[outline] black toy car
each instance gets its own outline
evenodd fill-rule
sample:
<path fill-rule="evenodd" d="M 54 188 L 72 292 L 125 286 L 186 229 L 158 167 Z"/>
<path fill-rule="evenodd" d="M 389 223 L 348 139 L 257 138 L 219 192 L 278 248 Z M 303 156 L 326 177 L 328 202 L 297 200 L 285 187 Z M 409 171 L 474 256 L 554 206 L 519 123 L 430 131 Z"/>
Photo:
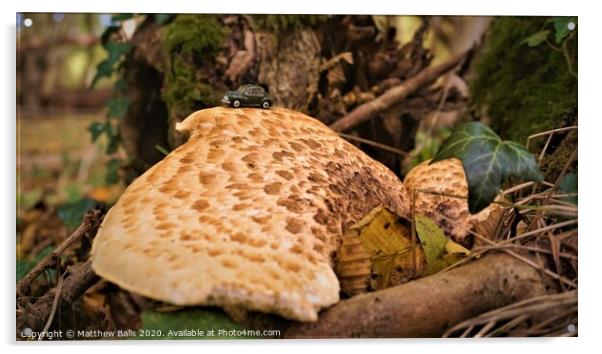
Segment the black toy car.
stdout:
<path fill-rule="evenodd" d="M 246 106 L 247 107 L 261 107 L 265 109 L 269 108 L 272 105 L 273 101 L 272 97 L 267 93 L 263 87 L 256 85 L 246 84 L 248 85 L 241 85 L 236 91 L 228 91 L 222 99 L 221 103 L 237 108 Z"/>

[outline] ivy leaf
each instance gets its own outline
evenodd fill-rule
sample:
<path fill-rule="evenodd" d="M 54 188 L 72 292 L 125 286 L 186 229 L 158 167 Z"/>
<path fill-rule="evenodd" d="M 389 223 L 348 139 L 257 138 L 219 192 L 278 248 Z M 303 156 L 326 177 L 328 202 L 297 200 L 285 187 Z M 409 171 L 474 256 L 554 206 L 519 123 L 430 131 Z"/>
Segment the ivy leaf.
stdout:
<path fill-rule="evenodd" d="M 161 25 L 165 24 L 171 20 L 175 17 L 175 14 L 172 14 L 163 13 L 159 14 L 154 14 L 154 19 L 157 24 Z"/>
<path fill-rule="evenodd" d="M 121 78 L 114 82 L 113 91 L 115 93 L 126 93 L 128 89 L 128 85 L 126 80 L 122 78 Z"/>
<path fill-rule="evenodd" d="M 77 201 L 60 205 L 58 209 L 58 216 L 69 229 L 74 229 L 80 225 L 82 221 L 84 215 L 86 211 L 92 209 L 98 204 L 95 200 L 88 198 L 83 198 Z"/>
<path fill-rule="evenodd" d="M 525 39 L 520 43 L 521 45 L 527 43 L 529 47 L 534 47 L 540 44 L 546 40 L 550 32 L 549 30 L 544 30 L 535 33 Z"/>
<path fill-rule="evenodd" d="M 512 176 L 525 180 L 536 181 L 541 181 L 543 178 L 534 156 L 521 145 L 511 141 L 502 141 L 496 133 L 485 125 L 479 122 L 470 122 L 457 127 L 442 145 L 432 162 L 438 161 L 449 158 L 457 158 L 461 160 L 467 177 L 469 190 L 468 202 L 470 213 L 477 213 L 489 205 L 496 197 L 503 181 Z"/>
<path fill-rule="evenodd" d="M 118 32 L 120 28 L 120 26 L 111 25 L 106 28 L 103 32 L 101 36 L 101 43 L 104 48 L 106 48 L 106 46 L 110 39 L 112 34 Z"/>
<path fill-rule="evenodd" d="M 107 126 L 110 123 L 106 122 L 102 123 L 98 122 L 94 122 L 88 126 L 88 131 L 90 132 L 91 136 L 92 142 L 95 142 L 103 133 L 107 132 Z"/>
<path fill-rule="evenodd" d="M 560 180 L 559 185 L 559 192 L 562 194 L 570 194 L 578 192 L 578 175 L 575 173 L 568 173 Z M 578 203 L 578 196 L 569 196 L 562 199 L 570 203 L 577 205 Z"/>
<path fill-rule="evenodd" d="M 123 21 L 134 17 L 134 14 L 130 13 L 122 13 L 118 14 L 114 14 L 111 18 L 112 22 Z"/>
<path fill-rule="evenodd" d="M 108 138 L 108 143 L 105 149 L 105 153 L 108 155 L 115 153 L 119 147 L 120 139 L 119 135 L 110 133 L 107 134 Z"/>
<path fill-rule="evenodd" d="M 100 79 L 104 77 L 109 77 L 112 75 L 113 71 L 113 66 L 111 62 L 107 59 L 104 60 L 98 64 L 96 72 L 91 84 L 92 89 Z"/>
<path fill-rule="evenodd" d="M 114 97 L 108 101 L 106 105 L 108 108 L 108 117 L 123 118 L 127 112 L 129 105 L 129 101 L 127 97 L 120 96 L 118 97 Z"/>
<path fill-rule="evenodd" d="M 16 280 L 19 281 L 29 273 L 44 257 L 51 253 L 54 248 L 53 246 L 46 246 L 37 254 L 31 259 L 17 259 L 16 266 Z M 55 269 L 49 269 L 44 272 L 48 278 L 52 278 L 54 275 Z"/>
<path fill-rule="evenodd" d="M 153 333 L 148 337 L 139 335 L 138 339 L 225 339 L 248 338 L 255 338 L 254 333 L 233 321 L 222 311 L 215 309 L 210 309 L 190 308 L 182 311 L 170 312 L 144 311 L 141 314 L 142 326 L 140 333 Z"/>
<path fill-rule="evenodd" d="M 111 159 L 107 164 L 107 169 L 106 173 L 105 178 L 107 184 L 114 184 L 118 182 L 119 178 L 119 173 L 118 175 L 120 165 L 120 161 L 117 159 Z"/>
<path fill-rule="evenodd" d="M 104 77 L 111 77 L 114 70 L 116 64 L 120 61 L 122 57 L 130 52 L 133 46 L 129 43 L 120 43 L 112 41 L 105 42 L 103 45 L 109 56 L 98 64 L 96 73 L 92 81 L 91 87 L 94 87 L 99 80 Z"/>
<path fill-rule="evenodd" d="M 568 26 L 570 22 L 574 22 L 576 18 L 572 17 L 555 17 L 546 21 L 548 24 L 549 22 L 553 23 L 555 31 L 555 40 L 557 44 L 561 43 L 563 39 L 567 37 L 570 31 Z"/>
<path fill-rule="evenodd" d="M 109 55 L 107 60 L 112 64 L 116 63 L 124 55 L 128 54 L 132 49 L 132 44 L 128 43 L 121 43 L 112 41 L 106 42 L 105 48 Z"/>

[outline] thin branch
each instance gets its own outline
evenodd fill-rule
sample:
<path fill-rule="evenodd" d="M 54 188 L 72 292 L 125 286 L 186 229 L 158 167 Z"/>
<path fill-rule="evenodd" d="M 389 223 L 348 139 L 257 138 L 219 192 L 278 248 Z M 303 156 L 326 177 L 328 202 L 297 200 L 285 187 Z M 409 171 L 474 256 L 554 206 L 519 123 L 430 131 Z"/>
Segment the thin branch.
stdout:
<path fill-rule="evenodd" d="M 386 145 L 367 139 L 366 139 L 343 133 L 338 133 L 340 136 L 346 139 L 350 140 L 354 140 L 380 149 L 404 156 L 410 155 L 408 153 L 402 150 Z"/>
<path fill-rule="evenodd" d="M 23 291 L 28 288 L 35 279 L 46 270 L 55 267 L 61 255 L 70 247 L 85 236 L 88 237 L 95 235 L 104 217 L 104 213 L 98 209 L 90 210 L 84 215 L 83 220 L 79 227 L 65 240 L 54 250 L 40 261 L 36 265 L 28 274 L 19 281 L 16 287 L 17 296 L 20 297 L 27 293 Z"/>
<path fill-rule="evenodd" d="M 425 68 L 413 77 L 405 81 L 401 84 L 390 89 L 377 98 L 359 106 L 350 113 L 331 124 L 330 128 L 338 132 L 345 131 L 363 122 L 371 119 L 375 117 L 380 113 L 399 103 L 416 90 L 433 82 L 443 74 L 457 66 L 466 56 L 469 51 L 466 51 L 454 56 L 446 61 L 436 66 Z"/>
<path fill-rule="evenodd" d="M 443 337 L 449 337 L 465 328 L 472 329 L 477 326 L 514 318 L 516 321 L 510 321 L 511 325 L 507 325 L 506 328 L 499 328 L 488 334 L 485 333 L 491 329 L 491 325 L 486 331 L 484 327 L 478 334 L 489 336 L 514 327 L 522 319 L 528 318 L 535 314 L 555 308 L 560 308 L 572 305 L 577 303 L 577 289 L 563 293 L 538 296 L 514 303 L 504 307 L 487 312 L 458 324 L 446 331 Z M 462 337 L 469 333 L 465 330 L 462 335 Z"/>
<path fill-rule="evenodd" d="M 65 279 L 60 288 L 57 286 L 49 291 L 34 303 L 25 307 L 23 311 L 18 312 L 17 321 L 17 327 L 18 333 L 25 328 L 30 328 L 36 331 L 41 330 L 52 312 L 53 304 L 58 301 L 57 306 L 66 307 L 70 306 L 91 286 L 99 279 L 92 269 L 90 259 L 84 263 L 72 266 L 68 271 L 69 275 Z"/>
<path fill-rule="evenodd" d="M 562 44 L 562 52 L 566 61 L 568 70 L 571 75 L 576 78 L 578 78 L 578 73 L 574 70 L 572 60 L 570 56 L 570 55 L 567 44 L 568 43 L 568 38 L 567 39 L 567 40 L 564 40 Z M 571 34 L 571 37 L 569 37 L 570 39 L 572 36 Z"/>
<path fill-rule="evenodd" d="M 533 262 L 529 259 L 520 255 L 513 251 L 505 247 L 500 247 L 500 250 L 540 271 L 557 280 L 573 288 L 577 289 L 577 284 L 569 279 L 553 272 Z M 508 242 L 509 240 L 497 243 L 484 236 L 479 234 L 468 228 L 464 229 L 478 239 L 494 247 L 498 247 Z M 475 257 L 479 254 L 485 251 L 480 252 L 471 254 L 463 260 L 455 263 L 444 269 L 442 272 L 447 271 L 458 266 L 463 262 Z M 453 223 L 454 221 L 450 219 L 441 213 L 436 214 L 449 222 Z M 548 226 L 550 227 L 558 227 L 558 224 Z M 545 227 L 539 230 L 540 232 L 549 227 Z M 530 233 L 527 233 L 520 236 L 522 237 Z M 576 222 L 576 220 L 572 220 L 569 222 Z M 518 238 L 518 236 L 514 238 L 514 240 Z"/>
<path fill-rule="evenodd" d="M 545 41 L 546 44 L 552 49 L 559 52 L 562 52 L 562 49 L 554 45 L 546 38 Z"/>
<path fill-rule="evenodd" d="M 52 304 L 51 311 L 49 315 L 48 319 L 38 340 L 42 341 L 45 335 L 50 327 L 55 316 L 63 285 L 64 281 L 63 280 L 63 276 L 59 274 L 59 278 L 54 299 Z"/>
<path fill-rule="evenodd" d="M 570 127 L 566 127 L 554 129 L 547 131 L 531 135 L 527 138 L 527 142 L 526 147 L 528 150 L 530 141 L 531 140 L 538 137 L 550 135 L 555 133 L 560 132 L 571 130 L 577 130 L 579 126 L 568 126 Z"/>

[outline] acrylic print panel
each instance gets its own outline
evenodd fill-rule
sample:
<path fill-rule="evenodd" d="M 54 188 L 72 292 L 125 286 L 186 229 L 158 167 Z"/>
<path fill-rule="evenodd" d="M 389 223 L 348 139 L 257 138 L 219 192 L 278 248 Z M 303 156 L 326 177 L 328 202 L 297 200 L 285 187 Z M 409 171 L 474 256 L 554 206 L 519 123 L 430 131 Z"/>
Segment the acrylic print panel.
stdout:
<path fill-rule="evenodd" d="M 578 17 L 314 15 L 19 13 L 17 17 L 17 282 L 16 341 L 94 340 L 471 337 L 577 336 L 577 266 L 578 256 L 577 57 Z"/>

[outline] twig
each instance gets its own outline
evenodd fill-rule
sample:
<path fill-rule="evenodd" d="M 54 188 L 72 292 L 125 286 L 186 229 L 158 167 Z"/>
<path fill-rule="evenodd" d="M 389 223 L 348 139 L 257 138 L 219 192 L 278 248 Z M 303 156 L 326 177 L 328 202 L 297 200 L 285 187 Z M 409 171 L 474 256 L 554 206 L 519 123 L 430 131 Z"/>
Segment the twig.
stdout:
<path fill-rule="evenodd" d="M 500 250 L 517 259 L 543 272 L 547 275 L 573 288 L 577 289 L 577 284 L 569 279 L 551 271 L 533 262 L 529 259 L 520 255 L 513 251 L 505 247 L 500 247 Z M 494 247 L 498 247 L 508 242 L 508 240 L 498 243 L 495 242 L 486 237 L 479 234 L 470 229 L 465 229 L 471 234 L 478 239 Z M 474 253 L 467 257 L 463 260 L 455 263 L 441 271 L 443 272 L 452 269 L 471 258 L 475 258 L 478 254 L 483 252 Z M 453 223 L 453 221 L 441 213 L 436 214 L 449 222 Z M 549 226 L 549 228 L 558 227 L 557 224 Z M 546 227 L 539 230 L 540 232 L 548 227 Z M 573 220 L 569 222 L 574 222 L 577 220 Z M 521 238 L 526 234 L 522 234 Z M 517 237 L 513 239 L 519 238 Z"/>
<path fill-rule="evenodd" d="M 376 147 L 383 150 L 398 154 L 402 156 L 405 156 L 410 155 L 402 150 L 370 140 L 343 133 L 339 133 L 340 136 L 346 139 L 351 140 L 355 140 L 368 145 Z"/>
<path fill-rule="evenodd" d="M 549 211 L 552 209 L 549 207 L 536 206 L 528 205 L 523 205 L 536 197 L 533 195 L 516 203 L 509 202 L 502 200 L 495 200 L 490 203 L 495 204 L 506 207 L 510 207 L 522 210 L 537 211 Z M 449 193 L 439 192 L 434 191 L 425 189 L 417 189 L 417 191 L 422 193 L 434 195 L 465 200 L 468 200 L 468 197 Z M 541 193 L 546 193 L 545 191 Z"/>
<path fill-rule="evenodd" d="M 539 296 L 520 301 L 498 309 L 484 313 L 478 316 L 460 323 L 446 331 L 443 337 L 449 337 L 463 329 L 466 328 L 460 337 L 466 337 L 475 326 L 486 324 L 485 327 L 474 337 L 483 336 L 491 336 L 516 326 L 522 320 L 529 318 L 535 314 L 555 308 L 560 308 L 572 305 L 577 303 L 577 290 L 573 290 L 564 293 Z M 504 320 L 514 318 L 514 320 L 488 334 L 486 333 L 493 327 L 492 323 L 494 324 L 500 321 Z M 539 327 L 543 327 L 542 323 Z"/>
<path fill-rule="evenodd" d="M 496 320 L 491 320 L 473 337 L 478 338 L 483 337 L 486 333 L 494 327 L 497 322 Z"/>
<path fill-rule="evenodd" d="M 548 147 L 551 142 L 552 138 L 553 138 L 554 134 L 550 134 L 547 139 L 545 144 L 541 151 L 541 152 L 538 158 L 538 165 L 540 165 L 541 167 L 542 162 Z"/>
<path fill-rule="evenodd" d="M 491 337 L 498 336 L 501 334 L 506 333 L 514 328 L 530 317 L 526 315 L 521 315 L 492 331 L 486 334 L 486 337 Z"/>
<path fill-rule="evenodd" d="M 427 137 L 432 137 L 434 128 L 438 121 L 440 116 L 440 114 L 443 109 L 444 104 L 446 103 L 451 86 L 450 83 L 451 79 L 450 78 L 450 74 L 445 74 L 444 78 L 445 82 L 441 96 L 437 107 L 434 111 L 432 121 L 429 125 L 426 134 Z M 426 140 L 424 140 L 412 150 L 417 151 L 422 151 L 422 150 L 426 144 Z"/>
<path fill-rule="evenodd" d="M 559 187 L 561 181 L 567 172 L 570 166 L 574 160 L 577 156 L 577 149 L 574 149 L 571 154 L 569 158 L 566 162 L 560 174 L 557 178 L 554 184 L 550 189 L 546 191 L 547 194 L 545 199 L 541 202 L 544 204 L 547 203 L 549 199 L 553 196 L 555 192 Z M 537 214 L 532 220 L 531 224 L 538 221 L 543 218 L 543 212 L 540 210 Z"/>
<path fill-rule="evenodd" d="M 44 326 L 52 311 L 55 300 L 58 301 L 57 306 L 63 306 L 67 307 L 71 305 L 91 286 L 98 280 L 98 276 L 94 272 L 91 267 L 91 261 L 89 260 L 84 263 L 72 266 L 69 270 L 70 275 L 66 277 L 60 289 L 58 286 L 50 290 L 33 304 L 27 306 L 24 310 L 20 312 L 17 318 L 17 329 L 19 334 L 25 328 L 30 328 L 36 331 L 40 330 Z"/>
<path fill-rule="evenodd" d="M 468 52 L 463 52 L 436 66 L 425 68 L 413 77 L 405 81 L 401 84 L 388 90 L 376 99 L 359 106 L 350 113 L 331 124 L 330 128 L 338 132 L 345 131 L 363 122 L 371 119 L 381 112 L 384 111 L 397 104 L 410 94 L 420 88 L 431 83 L 446 72 L 452 69 L 464 59 Z"/>
<path fill-rule="evenodd" d="M 482 247 L 475 248 L 475 251 L 481 252 L 493 250 L 498 250 L 502 248 L 512 248 L 521 249 L 529 251 L 542 253 L 549 254 L 553 253 L 549 250 L 531 246 L 520 245 L 516 245 L 512 244 L 512 245 L 485 246 L 480 246 Z M 559 255 L 561 258 L 565 258 L 575 260 L 579 258 L 572 254 L 564 252 L 560 252 Z"/>
<path fill-rule="evenodd" d="M 502 194 L 507 195 L 515 192 L 529 187 L 534 185 L 536 183 L 534 182 L 525 182 L 509 188 L 505 190 L 503 190 Z"/>
<path fill-rule="evenodd" d="M 564 56 L 567 66 L 569 72 L 574 78 L 578 78 L 578 73 L 574 70 L 572 62 L 567 45 L 568 41 L 568 39 L 562 43 L 562 52 Z"/>
<path fill-rule="evenodd" d="M 332 68 L 341 61 L 345 61 L 349 64 L 353 64 L 353 56 L 351 52 L 343 52 L 330 59 L 321 65 L 319 69 L 320 72 L 326 71 L 331 69 Z"/>
<path fill-rule="evenodd" d="M 45 326 L 44 327 L 42 333 L 39 337 L 39 341 L 43 340 L 44 337 L 51 325 L 54 318 L 60 297 L 62 288 L 64 283 L 62 274 L 61 276 L 60 274 L 59 277 L 58 283 L 56 288 L 54 300 L 52 304 L 51 311 Z"/>
<path fill-rule="evenodd" d="M 578 224 L 578 219 L 573 219 L 562 222 L 550 225 L 530 231 L 521 234 L 503 241 L 499 243 L 501 244 L 510 243 L 527 237 L 536 235 L 544 232 L 553 230 L 567 226 L 573 225 L 574 224 Z"/>
<path fill-rule="evenodd" d="M 529 148 L 529 144 L 531 140 L 538 137 L 550 135 L 555 133 L 560 132 L 571 130 L 575 130 L 578 129 L 578 126 L 568 126 L 570 127 L 566 127 L 554 129 L 547 131 L 531 135 L 527 138 L 527 142 L 526 146 L 527 150 Z"/>
<path fill-rule="evenodd" d="M 502 251 L 510 255 L 519 260 L 520 260 L 536 269 L 540 270 L 549 276 L 573 288 L 577 289 L 577 284 L 569 279 L 551 271 L 542 266 L 535 263 L 529 259 L 520 255 L 515 252 L 508 249 L 501 248 Z M 490 244 L 497 245 L 488 239 L 481 236 L 476 236 L 481 240 L 486 242 L 490 242 Z"/>
<path fill-rule="evenodd" d="M 49 254 L 45 257 L 24 277 L 19 282 L 16 287 L 17 298 L 27 294 L 23 291 L 28 288 L 35 279 L 46 270 L 55 266 L 63 252 L 84 236 L 89 237 L 95 235 L 102 221 L 104 214 L 101 210 L 95 209 L 90 211 L 86 212 L 80 225 L 71 235 Z"/>

